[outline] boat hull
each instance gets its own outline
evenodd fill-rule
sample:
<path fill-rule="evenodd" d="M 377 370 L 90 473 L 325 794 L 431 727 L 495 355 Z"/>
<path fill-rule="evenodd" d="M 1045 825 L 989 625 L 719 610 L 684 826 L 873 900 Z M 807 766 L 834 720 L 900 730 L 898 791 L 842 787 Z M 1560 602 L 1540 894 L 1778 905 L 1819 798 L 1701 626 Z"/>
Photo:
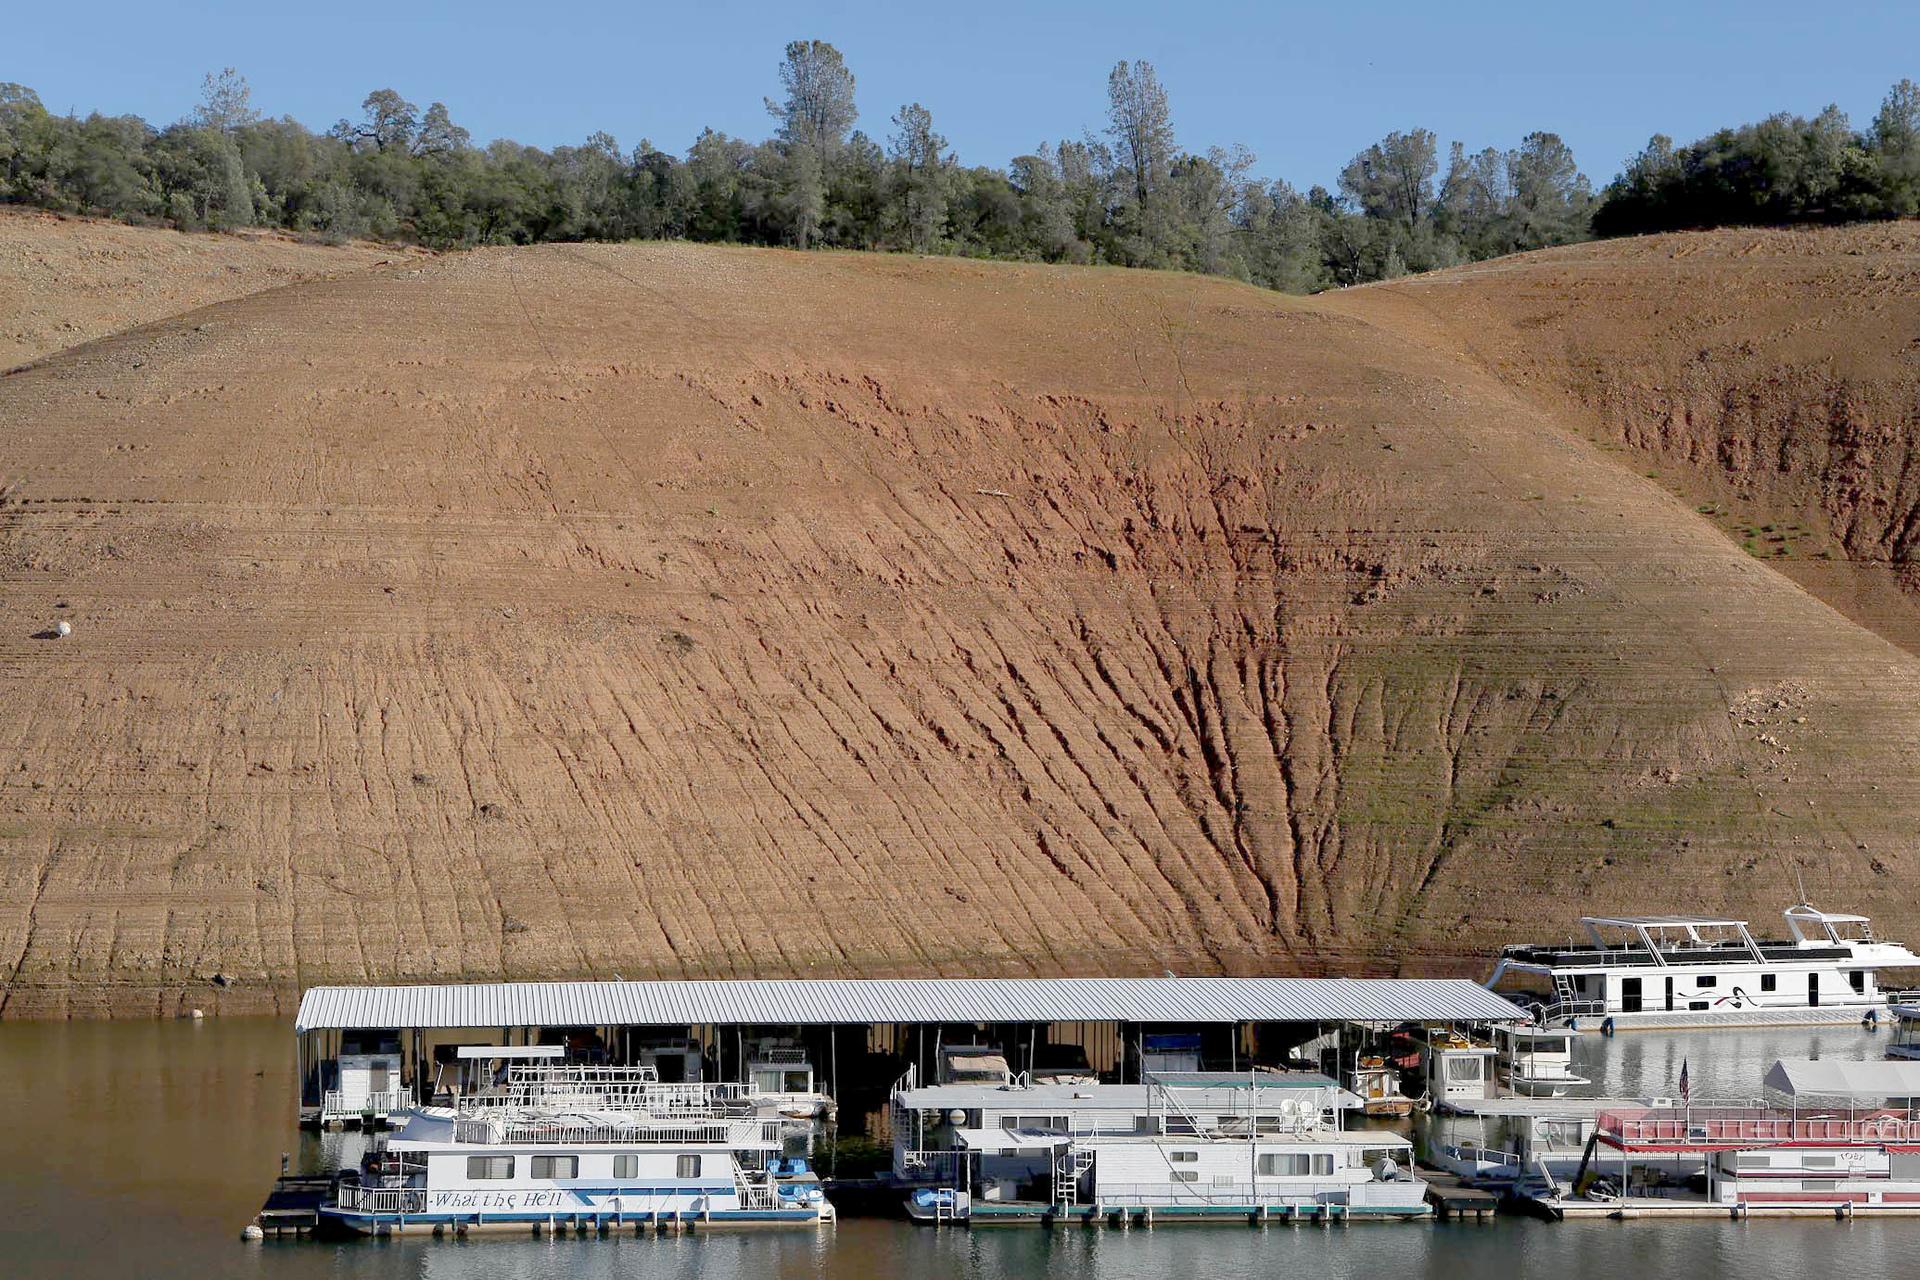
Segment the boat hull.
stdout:
<path fill-rule="evenodd" d="M 1675 1010 L 1652 1010 L 1581 1015 L 1551 1021 L 1548 1025 L 1582 1033 L 1604 1033 L 1609 1023 L 1615 1031 L 1714 1028 L 1855 1025 L 1885 1017 L 1886 1006 L 1857 1004 L 1812 1007 L 1754 1007 L 1697 1011 Z"/>
<path fill-rule="evenodd" d="M 725 1209 L 648 1213 L 577 1212 L 550 1214 L 534 1213 L 431 1213 L 409 1214 L 363 1212 L 324 1205 L 318 1212 L 323 1223 L 345 1234 L 360 1236 L 419 1235 L 551 1232 L 555 1234 L 666 1231 L 725 1226 L 809 1226 L 832 1221 L 832 1214 L 815 1207 L 796 1209 Z"/>

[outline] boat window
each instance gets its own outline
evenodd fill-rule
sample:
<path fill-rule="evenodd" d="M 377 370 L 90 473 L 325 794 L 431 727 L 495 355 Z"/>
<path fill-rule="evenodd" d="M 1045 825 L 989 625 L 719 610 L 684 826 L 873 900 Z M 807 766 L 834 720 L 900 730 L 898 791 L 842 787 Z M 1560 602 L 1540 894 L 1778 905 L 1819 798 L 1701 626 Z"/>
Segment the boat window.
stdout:
<path fill-rule="evenodd" d="M 1183 1182 L 1190 1183 L 1197 1182 L 1199 1176 L 1197 1170 L 1177 1170 L 1170 1171 L 1170 1180 L 1174 1182 Z"/>
<path fill-rule="evenodd" d="M 1482 1061 L 1479 1056 L 1460 1055 L 1447 1057 L 1447 1079 L 1451 1081 L 1466 1082 L 1483 1080 Z"/>
<path fill-rule="evenodd" d="M 1717 975 L 1699 975 L 1696 979 L 1696 986 L 1701 989 L 1717 987 Z"/>
<path fill-rule="evenodd" d="M 785 1073 L 785 1082 L 784 1091 L 791 1093 L 806 1093 L 812 1091 L 812 1080 L 810 1071 L 800 1070 Z"/>
<path fill-rule="evenodd" d="M 467 1160 L 467 1177 L 469 1181 L 492 1180 L 511 1180 L 514 1175 L 514 1156 L 469 1156 Z"/>
<path fill-rule="evenodd" d="M 1855 993 L 1863 993 L 1865 989 L 1865 971 L 1855 970 L 1848 973 L 1849 984 Z"/>
<path fill-rule="evenodd" d="M 614 1155 L 613 1162 L 613 1177 L 617 1179 L 633 1179 L 638 1177 L 638 1156 L 634 1154 Z"/>
<path fill-rule="evenodd" d="M 774 1093 L 783 1092 L 783 1082 L 786 1073 L 778 1068 L 754 1071 L 754 1087 L 756 1091 L 764 1093 Z"/>
<path fill-rule="evenodd" d="M 682 1179 L 693 1179 L 701 1176 L 701 1156 L 697 1155 L 682 1154 L 677 1157 L 676 1166 L 676 1177 Z"/>
<path fill-rule="evenodd" d="M 572 1179 L 578 1177 L 578 1156 L 570 1156 L 536 1155 L 531 1158 L 531 1177 L 538 1179 Z"/>
<path fill-rule="evenodd" d="M 1764 992 L 1771 992 L 1777 990 L 1777 973 L 1762 973 L 1760 980 L 1760 989 Z"/>
<path fill-rule="evenodd" d="M 1190 1150 L 1175 1150 L 1168 1153 L 1168 1159 L 1170 1163 L 1196 1163 L 1198 1159 L 1198 1152 Z"/>
<path fill-rule="evenodd" d="M 1736 1158 L 1737 1168 L 1766 1168 L 1771 1166 L 1771 1156 L 1763 1153 L 1757 1154 L 1741 1153 Z"/>
<path fill-rule="evenodd" d="M 1834 1168 L 1837 1163 L 1836 1157 L 1829 1155 L 1808 1155 L 1803 1158 L 1803 1165 L 1808 1168 Z"/>
<path fill-rule="evenodd" d="M 1271 1177 L 1306 1177 L 1311 1171 L 1313 1157 L 1306 1153 L 1267 1153 L 1259 1155 L 1258 1170 L 1260 1176 Z M 1326 1156 L 1329 1163 L 1328 1172 L 1331 1172 L 1331 1156 Z"/>
<path fill-rule="evenodd" d="M 1029 1130 L 1047 1132 L 1066 1132 L 1068 1128 L 1068 1118 L 1063 1115 L 1007 1115 L 1002 1117 L 1001 1126 L 1006 1131 Z"/>

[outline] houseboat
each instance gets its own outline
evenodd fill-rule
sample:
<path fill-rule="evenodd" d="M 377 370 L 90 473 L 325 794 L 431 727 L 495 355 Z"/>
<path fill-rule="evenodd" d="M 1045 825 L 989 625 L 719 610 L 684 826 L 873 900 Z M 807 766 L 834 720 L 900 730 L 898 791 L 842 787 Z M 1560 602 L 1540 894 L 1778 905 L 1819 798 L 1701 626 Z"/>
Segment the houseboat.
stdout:
<path fill-rule="evenodd" d="M 1457 1032 L 1441 1031 L 1432 1034 L 1421 1043 L 1420 1069 L 1425 1096 L 1430 1105 L 1441 1108 L 1455 1103 L 1493 1098 L 1496 1093 L 1493 1066 L 1498 1051 L 1490 1045 Z"/>
<path fill-rule="evenodd" d="M 1532 1008 L 1545 1025 L 1585 1031 L 1663 1027 L 1781 1025 L 1877 1020 L 1887 1001 L 1877 981 L 1880 969 L 1920 967 L 1920 958 L 1903 945 L 1875 939 L 1866 916 L 1825 912 L 1800 904 L 1784 912 L 1790 938 L 1756 939 L 1742 920 L 1689 916 L 1585 917 L 1586 942 L 1506 946 L 1487 985 Z"/>
<path fill-rule="evenodd" d="M 1343 1130 L 1340 1116 L 1361 1101 L 1320 1073 L 1154 1073 L 1136 1085 L 1025 1086 L 941 1085 L 897 1089 L 890 1110 L 894 1147 L 893 1176 L 906 1193 L 908 1216 L 925 1223 L 1175 1220 L 1180 1219 L 1416 1218 L 1426 1215 L 1425 1184 L 1414 1175 L 1411 1142 L 1396 1133 Z"/>
<path fill-rule="evenodd" d="M 1552 1202 L 1561 1216 L 1758 1215 L 1880 1216 L 1920 1213 L 1920 1063 L 1826 1060 L 1778 1060 L 1766 1074 L 1764 1099 L 1753 1103 L 1618 1108 L 1600 1112 L 1596 1147 L 1591 1163 L 1576 1176 L 1573 1193 Z M 1690 1158 L 1693 1174 L 1685 1182 L 1649 1169 L 1650 1163 Z"/>
<path fill-rule="evenodd" d="M 739 1084 L 661 1083 L 652 1068 L 511 1063 L 499 1082 L 458 1096 L 453 1107 L 412 1108 L 397 1132 L 378 1140 L 360 1169 L 341 1175 L 319 1212 L 323 1223 L 355 1234 L 454 1233 L 488 1229 L 593 1229 L 663 1227 L 721 1223 L 810 1224 L 832 1219 L 832 1211 L 806 1161 L 783 1157 L 780 1119 L 758 1114 Z"/>
<path fill-rule="evenodd" d="M 810 1120 L 826 1115 L 833 1105 L 831 1099 L 816 1089 L 814 1068 L 806 1049 L 796 1039 L 764 1038 L 754 1042 L 746 1057 L 744 1071 L 748 1099 L 762 1111 L 794 1120 Z"/>
<path fill-rule="evenodd" d="M 1493 1028 L 1496 1081 L 1514 1094 L 1529 1097 L 1560 1097 L 1589 1084 L 1590 1079 L 1574 1072 L 1572 1065 L 1572 1032 L 1564 1028 L 1519 1027 L 1502 1025 Z"/>
<path fill-rule="evenodd" d="M 361 1031 L 345 1032 L 336 1061 L 322 1066 L 323 1083 L 318 1121 L 322 1128 L 356 1123 L 370 1129 L 388 1123 L 391 1117 L 413 1104 L 412 1092 L 403 1082 L 403 1056 L 397 1031 Z"/>
<path fill-rule="evenodd" d="M 1414 1100 L 1403 1093 L 1401 1070 L 1382 1054 L 1361 1054 L 1355 1056 L 1346 1073 L 1345 1086 L 1362 1100 L 1362 1110 L 1368 1116 L 1406 1116 L 1413 1110 Z"/>
<path fill-rule="evenodd" d="M 1920 1004 L 1903 1001 L 1890 1005 L 1888 1011 L 1893 1023 L 1893 1030 L 1886 1052 L 1890 1059 L 1920 1060 Z"/>
<path fill-rule="evenodd" d="M 1548 1176 L 1571 1180 L 1585 1155 L 1596 1125 L 1597 1109 L 1552 1098 L 1508 1098 L 1484 1100 L 1430 1113 L 1422 1124 L 1424 1161 L 1472 1183 L 1513 1185 Z"/>

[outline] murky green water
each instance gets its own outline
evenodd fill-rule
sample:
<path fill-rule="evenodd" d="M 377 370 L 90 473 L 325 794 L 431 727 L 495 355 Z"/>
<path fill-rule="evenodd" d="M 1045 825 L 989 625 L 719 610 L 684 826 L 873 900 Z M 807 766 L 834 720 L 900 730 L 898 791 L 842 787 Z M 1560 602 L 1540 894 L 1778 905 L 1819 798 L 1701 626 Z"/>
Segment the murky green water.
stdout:
<path fill-rule="evenodd" d="M 387 1243 L 239 1242 L 238 1231 L 258 1206 L 287 1150 L 308 1163 L 326 1155 L 311 1136 L 302 1150 L 293 1129 L 290 1037 L 282 1022 L 229 1020 L 208 1023 L 0 1024 L 0 1277 L 134 1278 L 151 1276 L 391 1278 L 694 1276 L 716 1280 L 832 1275 L 874 1280 L 893 1275 L 1175 1280 L 1254 1275 L 1377 1278 L 1536 1275 L 1571 1280 L 1650 1276 L 1804 1278 L 1838 1271 L 1874 1277 L 1920 1274 L 1920 1220 L 1616 1223 L 1376 1224 L 1339 1228 L 1215 1225 L 1134 1230 L 924 1230 L 902 1223 L 850 1220 L 822 1230 L 722 1232 L 676 1238 L 411 1240 Z M 1685 1059 L 1697 1096 L 1750 1090 L 1764 1064 L 1779 1056 L 1877 1057 L 1880 1039 L 1849 1028 L 1582 1039 L 1579 1053 L 1607 1092 L 1668 1091 Z"/>

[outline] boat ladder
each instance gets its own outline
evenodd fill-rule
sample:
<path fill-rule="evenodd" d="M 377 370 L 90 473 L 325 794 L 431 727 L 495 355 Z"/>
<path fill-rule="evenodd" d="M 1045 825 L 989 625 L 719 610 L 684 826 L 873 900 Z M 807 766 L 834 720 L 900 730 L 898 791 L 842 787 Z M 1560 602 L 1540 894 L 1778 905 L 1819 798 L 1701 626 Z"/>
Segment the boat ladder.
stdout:
<path fill-rule="evenodd" d="M 1083 1175 L 1093 1167 L 1095 1154 L 1092 1148 L 1076 1143 L 1070 1143 L 1058 1159 L 1055 1166 L 1056 1200 L 1060 1211 L 1064 1216 L 1078 1206 L 1079 1184 Z"/>

